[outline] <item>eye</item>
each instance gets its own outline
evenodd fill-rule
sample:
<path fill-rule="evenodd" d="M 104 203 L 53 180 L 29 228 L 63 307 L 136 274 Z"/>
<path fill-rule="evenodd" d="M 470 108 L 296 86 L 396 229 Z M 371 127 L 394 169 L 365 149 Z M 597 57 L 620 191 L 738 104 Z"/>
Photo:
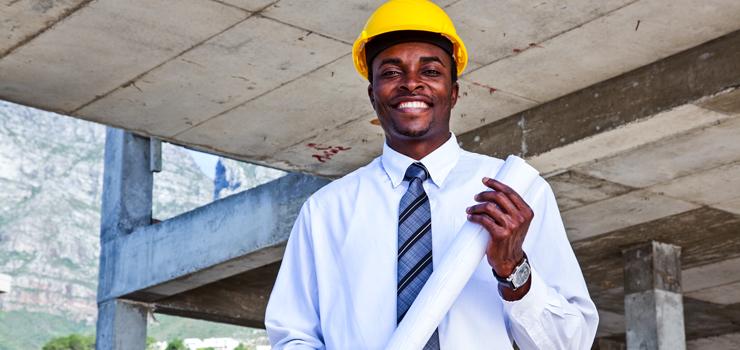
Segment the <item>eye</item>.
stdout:
<path fill-rule="evenodd" d="M 429 70 L 425 70 L 424 73 L 425 75 L 435 77 L 440 76 L 442 73 L 440 71 L 432 69 L 427 69 Z"/>
<path fill-rule="evenodd" d="M 393 77 L 401 74 L 399 72 L 395 70 L 388 70 L 383 72 L 382 72 L 381 76 L 384 77 Z"/>

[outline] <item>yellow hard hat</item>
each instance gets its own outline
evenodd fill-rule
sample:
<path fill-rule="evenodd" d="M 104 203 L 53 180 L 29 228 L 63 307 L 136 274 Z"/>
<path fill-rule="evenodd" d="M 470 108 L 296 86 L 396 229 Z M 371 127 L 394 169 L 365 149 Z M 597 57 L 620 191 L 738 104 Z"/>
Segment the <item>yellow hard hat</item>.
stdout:
<path fill-rule="evenodd" d="M 368 65 L 366 61 L 365 46 L 368 41 L 378 35 L 391 32 L 411 30 L 438 33 L 450 40 L 453 45 L 453 55 L 457 68 L 457 76 L 461 75 L 467 65 L 468 57 L 466 49 L 463 42 L 457 34 L 453 23 L 447 14 L 440 7 L 428 0 L 390 0 L 378 8 L 369 18 L 363 30 L 353 45 L 353 59 L 356 70 L 363 78 L 368 79 Z"/>

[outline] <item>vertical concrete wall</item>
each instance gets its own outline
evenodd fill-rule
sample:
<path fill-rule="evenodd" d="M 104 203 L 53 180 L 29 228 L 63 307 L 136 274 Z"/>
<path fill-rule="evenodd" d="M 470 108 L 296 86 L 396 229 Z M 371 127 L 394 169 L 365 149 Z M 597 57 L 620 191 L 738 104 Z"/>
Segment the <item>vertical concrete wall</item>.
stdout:
<path fill-rule="evenodd" d="M 628 249 L 623 252 L 624 261 L 625 289 L 625 314 L 627 349 L 632 350 L 682 350 L 686 348 L 685 339 L 683 307 L 680 278 L 681 274 L 680 256 L 681 247 L 652 241 L 648 243 Z"/>
<path fill-rule="evenodd" d="M 116 242 L 117 237 L 131 233 L 137 227 L 149 225 L 151 221 L 153 177 L 150 168 L 150 140 L 118 129 L 108 128 L 106 136 L 103 192 L 101 218 L 101 248 L 98 295 L 98 316 L 96 338 L 96 350 L 144 350 L 146 341 L 146 310 L 140 306 L 116 299 L 105 299 L 122 263 L 116 260 L 117 254 L 106 254 Z"/>

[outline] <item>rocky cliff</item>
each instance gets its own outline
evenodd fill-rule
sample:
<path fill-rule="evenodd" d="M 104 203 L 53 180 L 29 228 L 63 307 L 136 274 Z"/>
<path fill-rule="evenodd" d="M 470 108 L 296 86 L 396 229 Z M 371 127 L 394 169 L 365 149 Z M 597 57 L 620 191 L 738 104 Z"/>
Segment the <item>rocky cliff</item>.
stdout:
<path fill-rule="evenodd" d="M 43 313 L 90 325 L 94 323 L 96 312 L 95 298 L 99 249 L 99 213 L 101 197 L 105 127 L 100 125 L 0 101 L 0 272 L 13 276 L 13 291 L 0 297 L 0 310 L 7 312 Z M 218 161 L 222 177 L 212 180 L 196 166 L 188 151 L 168 144 L 163 144 L 163 171 L 155 175 L 153 217 L 162 220 L 207 203 L 215 197 L 222 197 L 280 176 L 282 172 L 224 159 Z M 7 330 L 11 325 L 0 325 L 0 334 Z"/>

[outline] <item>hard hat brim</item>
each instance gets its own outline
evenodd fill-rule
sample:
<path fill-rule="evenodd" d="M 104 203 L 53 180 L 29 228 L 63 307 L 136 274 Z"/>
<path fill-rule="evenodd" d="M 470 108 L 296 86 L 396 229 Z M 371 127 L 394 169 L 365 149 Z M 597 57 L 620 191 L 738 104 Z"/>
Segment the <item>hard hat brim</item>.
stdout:
<path fill-rule="evenodd" d="M 368 36 L 366 31 L 363 31 L 353 45 L 352 55 L 355 68 L 360 75 L 367 81 L 369 68 L 366 59 L 365 47 L 368 41 L 377 36 L 383 34 L 390 32 L 409 29 L 400 29 L 389 28 L 388 30 L 374 35 L 372 37 Z M 454 33 L 443 33 L 433 30 L 413 29 L 419 31 L 425 31 L 439 34 L 445 37 L 453 43 L 453 58 L 455 61 L 457 68 L 457 75 L 460 76 L 463 72 L 467 65 L 468 59 L 467 51 L 463 41 Z"/>

